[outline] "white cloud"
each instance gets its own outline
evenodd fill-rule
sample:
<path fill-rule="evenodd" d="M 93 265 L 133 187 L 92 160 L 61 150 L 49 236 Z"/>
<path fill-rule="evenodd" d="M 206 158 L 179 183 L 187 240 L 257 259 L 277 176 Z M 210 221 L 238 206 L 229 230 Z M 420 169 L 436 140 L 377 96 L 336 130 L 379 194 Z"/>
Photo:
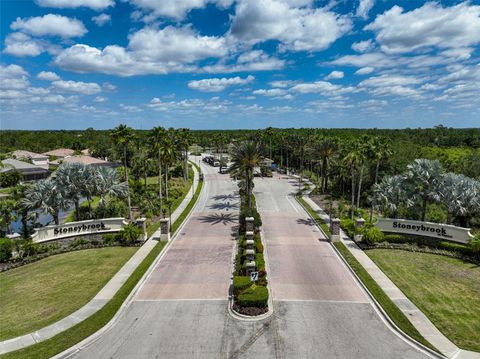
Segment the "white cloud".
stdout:
<path fill-rule="evenodd" d="M 328 75 L 325 77 L 325 80 L 336 79 L 342 79 L 344 76 L 344 72 L 334 70 L 336 71 L 333 71 Z"/>
<path fill-rule="evenodd" d="M 225 89 L 230 86 L 239 85 L 243 85 L 251 82 L 255 79 L 251 74 L 249 76 L 243 79 L 239 77 L 227 78 L 213 78 L 198 80 L 191 81 L 188 83 L 188 87 L 195 90 L 206 92 L 219 92 Z"/>
<path fill-rule="evenodd" d="M 114 0 L 35 0 L 38 5 L 43 7 L 62 8 L 70 8 L 87 7 L 98 11 L 114 5 Z"/>
<path fill-rule="evenodd" d="M 286 94 L 286 90 L 277 88 L 273 88 L 275 89 L 261 89 L 253 91 L 253 94 L 258 95 L 266 96 L 271 97 L 278 96 L 282 96 Z"/>
<path fill-rule="evenodd" d="M 94 102 L 101 103 L 106 102 L 108 99 L 106 97 L 98 96 L 96 98 L 95 96 Z"/>
<path fill-rule="evenodd" d="M 137 106 L 131 105 L 120 104 L 120 108 L 125 111 L 133 113 L 134 112 L 142 112 L 143 110 L 143 109 Z"/>
<path fill-rule="evenodd" d="M 50 90 L 46 88 L 36 87 L 31 87 L 27 89 L 27 92 L 32 95 L 45 95 L 50 93 Z"/>
<path fill-rule="evenodd" d="M 64 92 L 69 92 L 82 94 L 89 95 L 95 94 L 101 91 L 101 87 L 95 83 L 90 83 L 70 81 L 59 80 L 52 82 L 52 84 L 56 90 Z"/>
<path fill-rule="evenodd" d="M 356 51 L 361 53 L 369 51 L 373 49 L 374 47 L 373 41 L 371 39 L 367 40 L 358 42 L 352 44 L 351 48 Z"/>
<path fill-rule="evenodd" d="M 336 96 L 348 93 L 356 92 L 356 88 L 351 86 L 344 87 L 340 85 L 336 85 L 331 83 L 327 81 L 318 81 L 311 83 L 301 83 L 296 85 L 291 88 L 291 91 L 304 94 L 311 93 L 317 93 L 321 94 L 325 96 Z"/>
<path fill-rule="evenodd" d="M 117 88 L 118 87 L 108 82 L 106 82 L 102 84 L 102 88 L 105 92 L 106 91 L 112 92 L 115 91 Z"/>
<path fill-rule="evenodd" d="M 147 27 L 129 36 L 129 44 L 127 48 L 114 45 L 107 46 L 102 50 L 83 44 L 78 44 L 66 49 L 59 54 L 53 62 L 60 67 L 71 71 L 82 72 L 96 72 L 126 76 L 145 74 L 165 74 L 171 72 L 191 72 L 197 68 L 191 64 L 200 60 L 225 56 L 228 50 L 224 38 L 212 36 L 202 36 L 196 33 L 189 27 L 176 28 L 168 25 L 165 29 L 157 30 Z"/>
<path fill-rule="evenodd" d="M 0 65 L 0 89 L 20 90 L 28 87 L 30 83 L 28 79 L 28 73 L 20 66 L 13 64 L 6 66 Z"/>
<path fill-rule="evenodd" d="M 411 76 L 407 76 L 395 75 L 384 74 L 379 76 L 369 78 L 361 82 L 360 82 L 359 86 L 375 87 L 394 86 L 414 85 L 422 82 L 421 80 Z"/>
<path fill-rule="evenodd" d="M 39 17 L 32 17 L 27 19 L 17 18 L 10 26 L 12 30 L 19 30 L 32 35 L 39 36 L 44 36 L 48 35 L 66 38 L 82 36 L 87 32 L 87 30 L 81 21 L 63 16 L 54 14 L 49 14 Z"/>
<path fill-rule="evenodd" d="M 37 79 L 49 81 L 56 81 L 60 80 L 60 78 L 57 74 L 53 72 L 42 71 L 36 75 Z"/>
<path fill-rule="evenodd" d="M 403 53 L 435 47 L 444 48 L 463 48 L 480 43 L 480 5 L 471 5 L 467 2 L 445 8 L 435 2 L 429 2 L 421 7 L 405 13 L 402 7 L 396 6 L 376 17 L 375 21 L 368 25 L 363 29 L 375 31 L 377 42 L 381 44 L 382 50 L 387 53 Z"/>
<path fill-rule="evenodd" d="M 190 10 L 195 9 L 204 8 L 209 2 L 221 8 L 227 8 L 232 4 L 233 0 L 176 0 L 170 1 L 160 0 L 130 0 L 131 3 L 150 14 L 146 20 L 152 20 L 156 17 L 166 17 L 173 18 L 178 20 L 183 19 Z"/>
<path fill-rule="evenodd" d="M 279 70 L 283 68 L 285 64 L 285 61 L 268 55 L 263 50 L 252 50 L 240 54 L 234 63 L 228 64 L 223 61 L 213 65 L 204 66 L 202 70 L 208 73 L 225 73 L 238 72 L 261 71 Z"/>
<path fill-rule="evenodd" d="M 279 80 L 275 81 L 269 82 L 269 85 L 276 88 L 285 88 L 291 86 L 295 83 L 295 81 L 289 80 Z"/>
<path fill-rule="evenodd" d="M 33 39 L 29 36 L 20 32 L 15 32 L 8 35 L 5 40 L 6 47 L 4 50 L 4 52 L 11 55 L 20 57 L 27 56 L 36 56 L 43 52 L 44 52 L 44 48 L 39 41 Z"/>
<path fill-rule="evenodd" d="M 101 27 L 102 26 L 111 21 L 111 16 L 107 14 L 103 13 L 97 16 L 94 16 L 91 18 L 92 20 L 96 25 Z"/>
<path fill-rule="evenodd" d="M 359 5 L 356 12 L 356 15 L 363 18 L 363 19 L 367 19 L 369 11 L 370 11 L 374 4 L 374 0 L 360 0 L 359 3 Z"/>
<path fill-rule="evenodd" d="M 361 68 L 354 73 L 357 75 L 366 75 L 371 73 L 375 70 L 374 69 L 373 67 L 363 67 Z"/>
<path fill-rule="evenodd" d="M 297 51 L 316 51 L 325 49 L 351 29 L 351 19 L 320 8 L 300 7 L 291 7 L 299 3 L 277 0 L 244 0 L 237 4 L 230 31 L 230 36 L 237 40 L 251 45 L 269 40 L 277 40 L 281 42 L 281 49 Z M 302 0 L 301 4 L 306 3 Z"/>

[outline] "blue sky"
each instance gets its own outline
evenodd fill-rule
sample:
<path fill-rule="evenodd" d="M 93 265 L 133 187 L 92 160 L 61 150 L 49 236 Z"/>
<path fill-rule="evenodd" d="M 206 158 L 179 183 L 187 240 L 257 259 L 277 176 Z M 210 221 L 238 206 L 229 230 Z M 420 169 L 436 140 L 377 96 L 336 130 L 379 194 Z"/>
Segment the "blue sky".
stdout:
<path fill-rule="evenodd" d="M 480 1 L 444 1 L 440 2 L 375 0 L 327 1 L 296 0 L 1 0 L 2 18 L 0 32 L 0 89 L 0 129 L 79 129 L 91 127 L 105 129 L 124 123 L 136 128 L 150 128 L 157 125 L 198 129 L 215 129 L 281 127 L 376 127 L 380 128 L 429 127 L 439 124 L 454 127 L 480 127 Z"/>

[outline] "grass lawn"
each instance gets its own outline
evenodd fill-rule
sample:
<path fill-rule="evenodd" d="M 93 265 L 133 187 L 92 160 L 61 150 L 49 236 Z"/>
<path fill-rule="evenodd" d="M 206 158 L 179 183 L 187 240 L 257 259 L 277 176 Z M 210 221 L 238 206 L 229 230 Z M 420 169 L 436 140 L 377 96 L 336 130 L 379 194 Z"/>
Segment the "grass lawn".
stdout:
<path fill-rule="evenodd" d="M 52 256 L 34 263 L 0 273 L 0 316 L 1 320 L 0 331 L 0 341 L 34 331 L 59 320 L 72 313 L 81 307 L 94 297 L 98 292 L 132 255 L 138 249 L 135 247 L 109 247 L 76 251 Z"/>
<path fill-rule="evenodd" d="M 3 194 L 10 194 L 12 189 L 12 187 L 8 187 L 6 188 L 0 188 L 0 193 Z"/>
<path fill-rule="evenodd" d="M 382 270 L 433 323 L 436 327 L 458 346 L 463 349 L 480 351 L 480 266 L 457 259 L 438 255 L 397 250 L 377 249 L 365 251 L 369 256 Z"/>

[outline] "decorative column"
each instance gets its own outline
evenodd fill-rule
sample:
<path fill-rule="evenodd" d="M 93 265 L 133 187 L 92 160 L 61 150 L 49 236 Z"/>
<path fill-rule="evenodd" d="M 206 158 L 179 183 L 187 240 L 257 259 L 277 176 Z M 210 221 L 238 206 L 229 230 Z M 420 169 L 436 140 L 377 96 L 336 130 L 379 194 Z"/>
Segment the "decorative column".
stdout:
<path fill-rule="evenodd" d="M 331 237 L 332 241 L 339 241 L 340 239 L 340 219 L 336 218 L 332 218 L 331 221 L 330 228 L 332 236 Z"/>
<path fill-rule="evenodd" d="M 250 276 L 251 273 L 255 271 L 256 267 L 255 261 L 248 261 L 248 259 L 245 263 L 246 269 L 246 275 L 249 276 Z"/>
<path fill-rule="evenodd" d="M 254 247 L 254 233 L 253 231 L 250 231 L 246 232 L 246 248 L 249 249 L 253 249 Z"/>
<path fill-rule="evenodd" d="M 143 218 L 138 218 L 135 223 L 137 226 L 137 227 L 141 229 L 143 234 L 143 241 L 147 240 L 146 222 L 146 218 L 142 217 Z"/>
<path fill-rule="evenodd" d="M 364 225 L 365 224 L 365 220 L 361 217 L 356 219 L 356 232 L 360 232 L 360 231 Z M 362 241 L 363 235 L 358 233 L 359 234 L 355 234 L 354 239 L 354 240 L 359 242 Z"/>
<path fill-rule="evenodd" d="M 246 222 L 246 230 L 247 232 L 254 231 L 254 218 L 252 217 L 247 217 L 245 218 Z"/>
<path fill-rule="evenodd" d="M 160 240 L 167 241 L 171 240 L 170 239 L 170 219 L 168 218 L 164 218 L 160 219 Z"/>

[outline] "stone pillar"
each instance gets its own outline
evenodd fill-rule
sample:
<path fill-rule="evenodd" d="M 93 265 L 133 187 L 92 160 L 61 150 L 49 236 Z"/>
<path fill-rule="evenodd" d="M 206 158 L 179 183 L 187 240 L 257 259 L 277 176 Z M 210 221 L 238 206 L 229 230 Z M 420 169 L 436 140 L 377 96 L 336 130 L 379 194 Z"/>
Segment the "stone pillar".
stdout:
<path fill-rule="evenodd" d="M 332 241 L 339 241 L 340 239 L 340 219 L 336 218 L 332 218 L 331 221 L 330 228 L 332 236 L 331 237 Z"/>
<path fill-rule="evenodd" d="M 137 227 L 138 227 L 142 230 L 143 236 L 143 238 L 144 242 L 147 238 L 146 222 L 146 218 L 142 217 L 143 218 L 138 218 L 135 223 L 136 223 Z"/>
<path fill-rule="evenodd" d="M 253 249 L 254 247 L 254 233 L 253 231 L 250 231 L 246 232 L 246 243 L 247 249 Z"/>
<path fill-rule="evenodd" d="M 169 241 L 170 239 L 170 219 L 168 218 L 163 218 L 161 219 L 160 220 L 160 240 Z"/>
<path fill-rule="evenodd" d="M 254 231 L 254 218 L 252 217 L 247 217 L 245 218 L 246 222 L 246 230 L 247 232 Z"/>
<path fill-rule="evenodd" d="M 365 222 L 365 221 L 362 217 L 356 219 L 356 232 L 360 232 L 361 228 L 364 226 Z M 362 241 L 363 235 L 364 234 L 355 234 L 354 239 L 355 241 L 360 242 Z"/>
<path fill-rule="evenodd" d="M 255 271 L 256 267 L 255 261 L 246 261 L 245 266 L 246 264 L 246 275 L 249 276 L 250 276 L 251 273 Z"/>
<path fill-rule="evenodd" d="M 245 253 L 246 253 L 246 257 L 248 261 L 253 261 L 255 257 L 255 250 L 253 249 L 247 249 Z"/>

